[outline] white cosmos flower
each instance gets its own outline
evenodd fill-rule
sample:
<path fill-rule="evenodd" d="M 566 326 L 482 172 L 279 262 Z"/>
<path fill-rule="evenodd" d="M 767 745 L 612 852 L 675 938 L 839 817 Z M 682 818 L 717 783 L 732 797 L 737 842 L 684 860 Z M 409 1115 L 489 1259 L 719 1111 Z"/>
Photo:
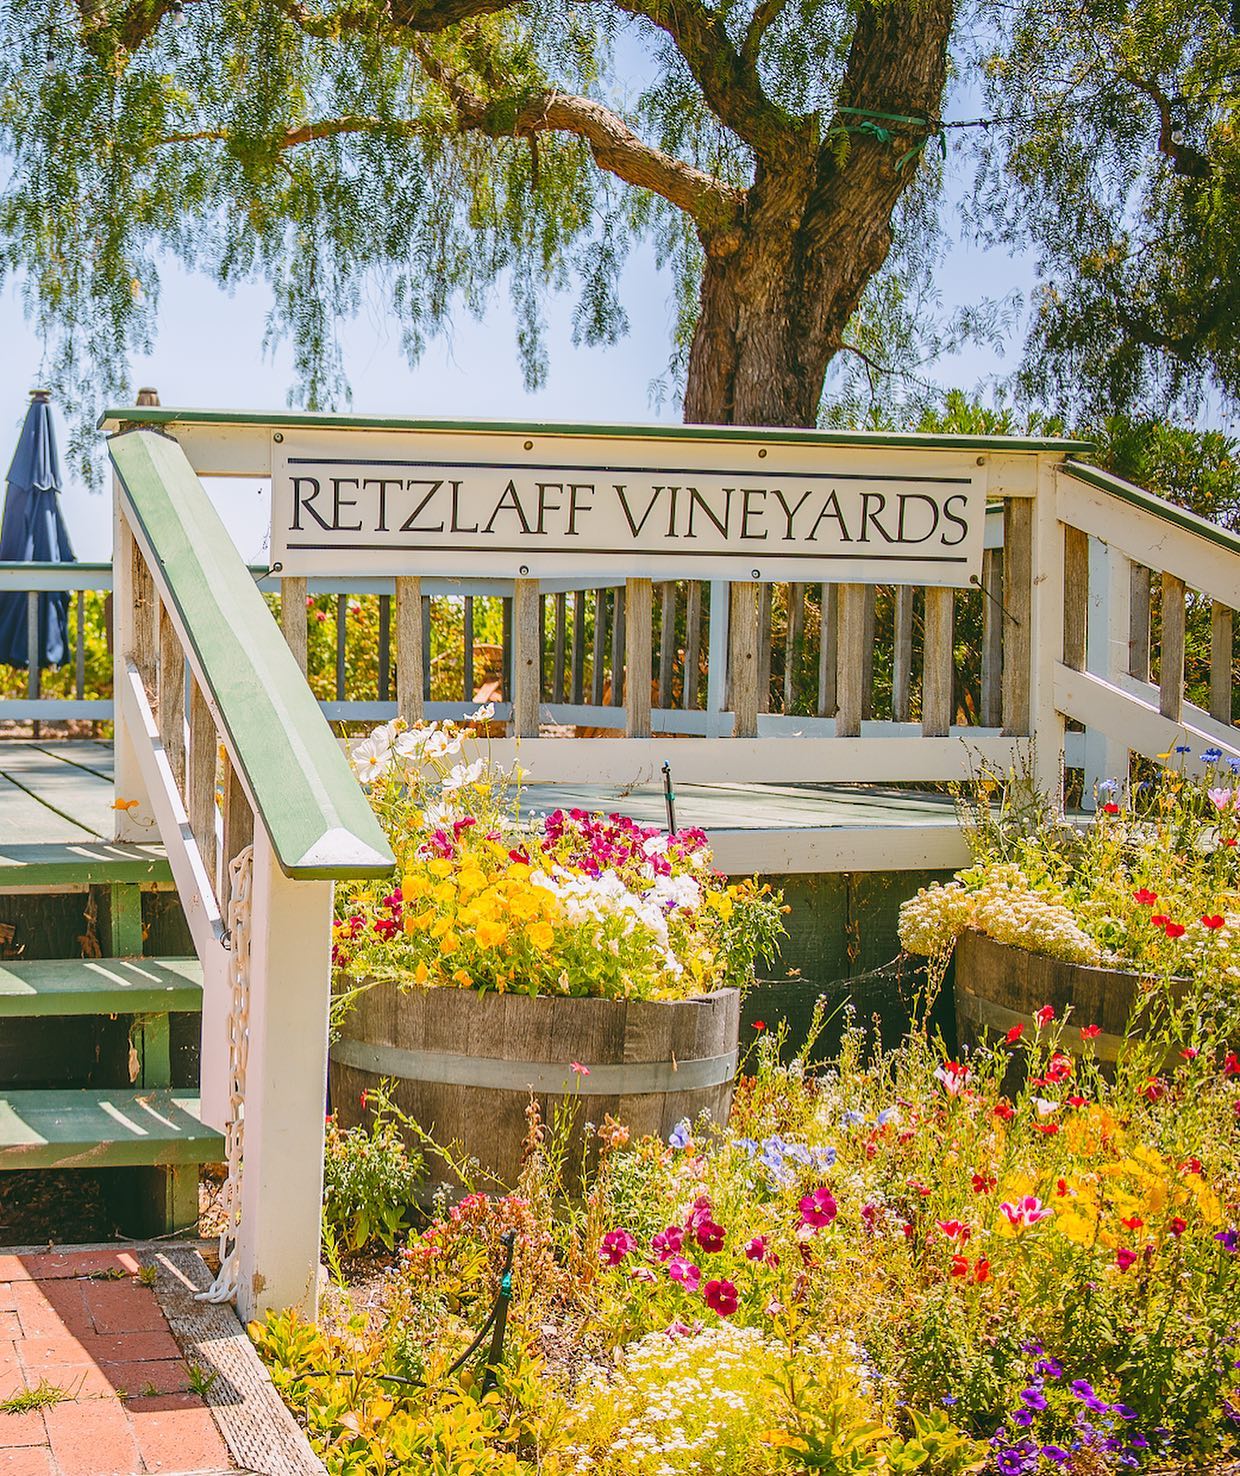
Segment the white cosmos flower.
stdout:
<path fill-rule="evenodd" d="M 444 779 L 442 785 L 444 792 L 450 792 L 478 782 L 482 777 L 486 768 L 485 759 L 479 758 L 469 765 L 459 764 L 455 765 Z"/>
<path fill-rule="evenodd" d="M 429 730 L 425 746 L 426 757 L 431 760 L 455 756 L 460 752 L 462 744 L 460 736 L 450 736 L 437 726 Z"/>
<path fill-rule="evenodd" d="M 364 784 L 369 784 L 382 776 L 391 765 L 391 747 L 377 745 L 372 737 L 360 741 L 352 750 L 351 757 L 354 769 L 360 781 Z"/>
<path fill-rule="evenodd" d="M 486 721 L 492 719 L 495 713 L 495 705 L 492 703 L 487 703 L 478 707 L 476 711 L 467 716 L 466 721 Z"/>

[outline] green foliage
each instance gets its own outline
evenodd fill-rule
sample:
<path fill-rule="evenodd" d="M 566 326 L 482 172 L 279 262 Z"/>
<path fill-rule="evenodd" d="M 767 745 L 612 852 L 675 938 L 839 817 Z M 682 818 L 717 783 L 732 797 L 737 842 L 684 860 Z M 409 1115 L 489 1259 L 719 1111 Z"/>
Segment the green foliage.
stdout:
<path fill-rule="evenodd" d="M 323 1215 L 325 1227 L 335 1244 L 354 1254 L 377 1242 L 390 1251 L 407 1227 L 425 1173 L 421 1156 L 407 1148 L 385 1086 L 364 1092 L 362 1105 L 372 1113 L 369 1127 L 341 1128 L 333 1117 L 327 1120 L 325 1142 Z"/>

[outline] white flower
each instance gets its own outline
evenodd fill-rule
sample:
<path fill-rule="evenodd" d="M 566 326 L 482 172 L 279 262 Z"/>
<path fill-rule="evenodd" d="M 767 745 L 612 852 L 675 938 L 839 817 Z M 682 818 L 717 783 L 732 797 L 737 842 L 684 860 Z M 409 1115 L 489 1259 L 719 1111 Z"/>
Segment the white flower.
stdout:
<path fill-rule="evenodd" d="M 492 703 L 487 703 L 478 707 L 476 711 L 467 716 L 466 721 L 486 721 L 492 719 L 495 713 L 495 705 Z"/>
<path fill-rule="evenodd" d="M 485 759 L 479 758 L 469 765 L 457 764 L 449 772 L 442 782 L 443 791 L 450 792 L 477 783 L 484 775 L 486 768 Z"/>
<path fill-rule="evenodd" d="M 1059 1110 L 1061 1103 L 1040 1098 L 1035 1098 L 1034 1103 L 1039 1116 L 1047 1116 L 1054 1112 Z"/>
<path fill-rule="evenodd" d="M 390 746 L 377 744 L 373 735 L 355 745 L 351 753 L 352 764 L 359 780 L 364 784 L 368 784 L 381 777 L 390 766 L 392 755 Z"/>

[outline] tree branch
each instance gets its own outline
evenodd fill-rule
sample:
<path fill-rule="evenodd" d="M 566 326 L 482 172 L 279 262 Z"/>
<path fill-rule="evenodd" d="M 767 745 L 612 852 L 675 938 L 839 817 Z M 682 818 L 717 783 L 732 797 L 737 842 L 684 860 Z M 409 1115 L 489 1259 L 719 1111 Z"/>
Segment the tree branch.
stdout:
<path fill-rule="evenodd" d="M 743 64 L 756 72 L 758 58 L 761 42 L 766 31 L 782 12 L 788 0 L 759 0 L 747 28 L 740 55 Z"/>
<path fill-rule="evenodd" d="M 1171 162 L 1174 172 L 1182 176 L 1200 179 L 1209 178 L 1215 166 L 1209 157 L 1189 144 L 1175 138 L 1176 129 L 1172 115 L 1171 100 L 1156 83 L 1127 70 L 1121 70 L 1117 72 L 1119 80 L 1127 83 L 1152 101 L 1157 109 L 1159 117 L 1158 150 Z"/>

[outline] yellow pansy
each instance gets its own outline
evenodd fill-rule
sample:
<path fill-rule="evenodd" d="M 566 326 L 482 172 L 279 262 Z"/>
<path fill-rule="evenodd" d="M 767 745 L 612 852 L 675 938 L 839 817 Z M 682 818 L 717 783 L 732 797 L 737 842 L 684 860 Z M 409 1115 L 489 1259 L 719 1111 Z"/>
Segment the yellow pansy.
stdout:
<path fill-rule="evenodd" d="M 544 920 L 531 923 L 526 929 L 526 935 L 533 946 L 540 951 L 544 951 L 551 947 L 555 939 L 555 933 L 551 925 Z"/>
<path fill-rule="evenodd" d="M 443 936 L 440 941 L 440 952 L 449 956 L 460 950 L 460 941 L 458 937 L 454 932 L 448 931 Z"/>
<path fill-rule="evenodd" d="M 508 926 L 497 920 L 481 919 L 478 924 L 475 935 L 479 946 L 485 949 L 493 948 L 502 945 L 508 935 Z"/>
<path fill-rule="evenodd" d="M 427 863 L 427 868 L 434 877 L 445 878 L 451 875 L 455 868 L 455 863 L 452 859 L 441 857 L 435 857 Z"/>

